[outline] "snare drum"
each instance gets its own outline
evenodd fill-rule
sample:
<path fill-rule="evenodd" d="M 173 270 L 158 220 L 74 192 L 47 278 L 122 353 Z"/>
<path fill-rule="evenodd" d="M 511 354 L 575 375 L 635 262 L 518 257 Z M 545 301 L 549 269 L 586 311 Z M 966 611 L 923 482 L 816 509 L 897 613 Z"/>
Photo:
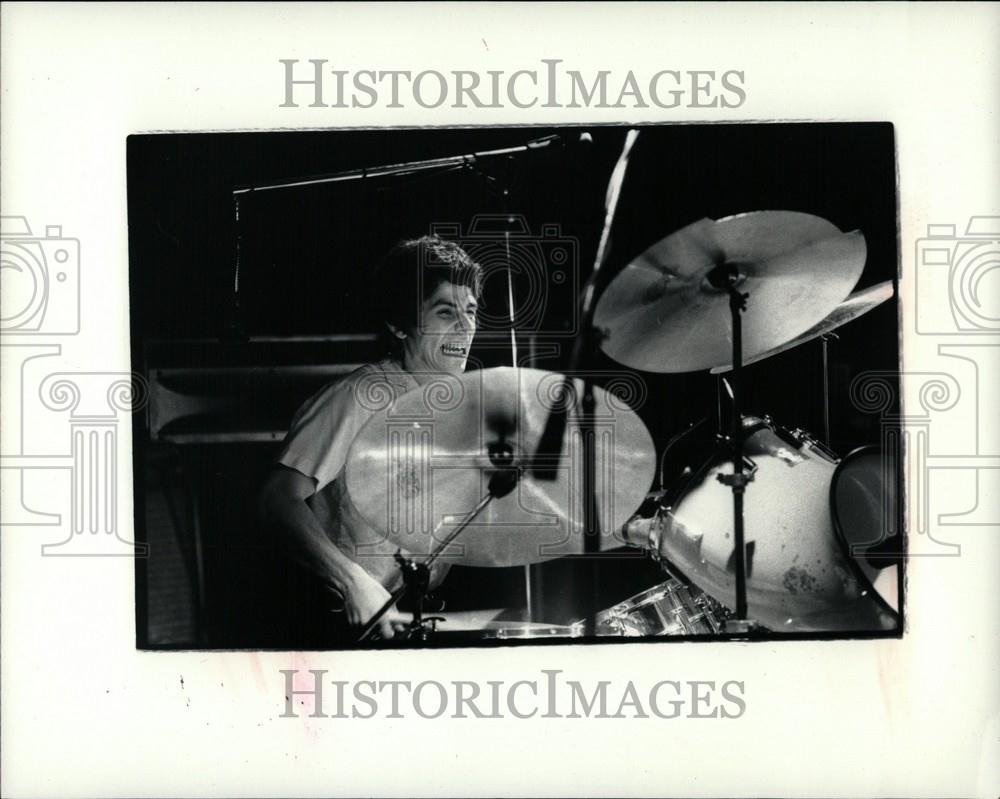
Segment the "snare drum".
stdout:
<path fill-rule="evenodd" d="M 894 629 L 897 617 L 871 594 L 837 540 L 830 515 L 831 482 L 839 459 L 807 432 L 780 427 L 768 417 L 744 419 L 746 471 L 752 476 L 744 497 L 748 613 L 753 620 L 774 631 L 861 631 Z M 733 472 L 728 452 L 718 442 L 700 443 L 693 438 L 680 442 L 686 464 L 659 499 L 660 506 L 649 523 L 625 529 L 630 542 L 647 548 L 676 567 L 687 579 L 710 595 L 732 606 L 735 592 L 735 561 L 732 492 L 716 478 Z"/>
<path fill-rule="evenodd" d="M 702 593 L 691 589 L 675 578 L 671 578 L 619 603 L 597 614 L 595 629 L 598 636 L 637 637 L 687 635 L 710 635 L 720 632 L 724 618 L 724 608 Z"/>

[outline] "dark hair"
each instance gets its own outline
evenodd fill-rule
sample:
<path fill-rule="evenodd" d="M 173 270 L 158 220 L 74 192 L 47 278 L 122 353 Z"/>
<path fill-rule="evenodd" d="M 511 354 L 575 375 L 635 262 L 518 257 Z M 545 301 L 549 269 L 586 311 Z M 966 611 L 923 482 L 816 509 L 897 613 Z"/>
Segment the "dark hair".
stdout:
<path fill-rule="evenodd" d="M 401 241 L 387 254 L 376 271 L 375 289 L 379 292 L 381 318 L 384 322 L 380 331 L 382 347 L 392 354 L 398 354 L 400 343 L 388 330 L 387 323 L 402 329 L 411 329 L 417 324 L 420 307 L 424 300 L 434 292 L 441 283 L 448 282 L 470 288 L 476 300 L 480 298 L 482 286 L 482 268 L 457 244 L 432 235 L 427 235 L 419 238 Z"/>

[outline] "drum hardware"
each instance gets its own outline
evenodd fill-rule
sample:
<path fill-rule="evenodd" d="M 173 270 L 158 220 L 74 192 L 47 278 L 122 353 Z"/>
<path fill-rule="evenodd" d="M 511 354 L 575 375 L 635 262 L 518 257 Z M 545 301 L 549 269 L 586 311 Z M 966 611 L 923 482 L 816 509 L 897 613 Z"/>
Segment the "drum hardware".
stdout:
<path fill-rule="evenodd" d="M 433 629 L 437 618 L 425 619 L 423 615 L 423 606 L 429 587 L 429 568 L 444 550 L 479 514 L 492 500 L 508 495 L 518 483 L 519 470 L 510 467 L 505 463 L 494 472 L 489 482 L 488 491 L 457 527 L 448 534 L 426 561 L 419 562 L 402 556 L 399 550 L 394 556 L 400 568 L 403 582 L 364 627 L 358 637 L 359 642 L 367 640 L 384 615 L 407 593 L 413 597 L 413 619 L 408 629 L 411 636 L 424 641 Z"/>
<path fill-rule="evenodd" d="M 733 501 L 735 562 L 735 616 L 734 623 L 743 628 L 748 621 L 746 585 L 747 553 L 745 538 L 743 505 L 746 486 L 753 481 L 756 469 L 749 471 L 745 470 L 743 447 L 744 435 L 741 405 L 742 395 L 742 313 L 746 310 L 749 293 L 737 291 L 740 275 L 735 265 L 723 263 L 708 273 L 708 280 L 715 287 L 725 290 L 728 295 L 731 315 L 732 347 L 732 416 L 730 432 L 731 438 L 733 473 L 729 475 L 719 474 L 715 476 L 717 480 L 731 489 Z"/>
<path fill-rule="evenodd" d="M 418 620 L 414 612 L 414 619 L 401 629 L 398 634 L 401 639 L 411 641 L 428 641 L 435 637 L 438 631 L 438 624 L 447 620 L 442 616 L 423 616 Z"/>
<path fill-rule="evenodd" d="M 888 631 L 898 626 L 898 616 L 877 598 L 868 581 L 862 578 L 835 527 L 830 510 L 832 486 L 859 486 L 852 496 L 868 497 L 869 511 L 856 499 L 841 502 L 868 523 L 868 540 L 875 540 L 882 516 L 877 507 L 883 496 L 879 486 L 867 478 L 847 482 L 833 479 L 842 461 L 829 457 L 827 448 L 803 431 L 784 430 L 772 421 L 762 427 L 762 419 L 746 419 L 746 451 L 757 467 L 753 490 L 747 494 L 747 526 L 756 531 L 753 568 L 747 579 L 749 617 L 769 630 L 803 632 L 850 630 Z M 724 489 L 718 488 L 717 476 L 731 467 L 726 449 L 708 441 L 701 445 L 701 455 L 691 455 L 677 442 L 689 467 L 655 498 L 659 506 L 650 518 L 633 517 L 623 528 L 623 537 L 632 545 L 647 548 L 652 555 L 715 599 L 732 595 L 734 584 L 731 540 L 733 517 L 723 506 Z M 753 632 L 726 620 L 725 632 Z M 858 519 L 851 519 L 851 529 L 859 529 Z M 800 448 L 788 445 L 798 439 Z"/>
<path fill-rule="evenodd" d="M 802 428 L 788 429 L 776 423 L 770 415 L 766 414 L 759 419 L 752 417 L 746 417 L 744 421 L 744 437 L 749 437 L 759 430 L 767 429 L 772 431 L 776 436 L 797 450 L 808 446 L 811 451 L 815 451 L 831 463 L 836 464 L 840 460 L 838 455 L 826 444 Z"/>
<path fill-rule="evenodd" d="M 824 443 L 829 447 L 831 443 L 831 435 L 829 390 L 829 341 L 840 339 L 833 331 L 820 335 L 822 358 L 822 401 L 824 436 Z"/>
<path fill-rule="evenodd" d="M 668 577 L 666 581 L 645 590 L 597 614 L 596 621 L 598 636 L 632 637 L 718 635 L 728 623 L 728 611 L 716 601 L 673 576 L 667 571 Z"/>

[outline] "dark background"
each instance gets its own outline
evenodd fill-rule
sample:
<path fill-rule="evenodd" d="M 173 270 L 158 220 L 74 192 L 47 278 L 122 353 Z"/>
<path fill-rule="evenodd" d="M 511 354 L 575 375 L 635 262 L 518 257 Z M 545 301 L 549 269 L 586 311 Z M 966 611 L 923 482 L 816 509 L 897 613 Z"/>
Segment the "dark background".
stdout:
<path fill-rule="evenodd" d="M 459 226 L 467 242 L 473 216 L 510 212 L 522 217 L 527 228 L 513 237 L 516 260 L 539 268 L 519 273 L 516 291 L 545 290 L 542 312 L 520 317 L 519 347 L 541 369 L 563 367 L 574 332 L 576 292 L 593 265 L 608 178 L 625 138 L 623 127 L 440 129 L 268 133 L 140 135 L 128 138 L 128 196 L 133 369 L 196 403 L 151 435 L 152 410 L 165 396 L 154 389 L 149 414 L 136 420 L 136 534 L 152 548 L 138 572 L 138 641 L 141 646 L 284 646 L 290 643 L 272 597 L 281 579 L 269 541 L 254 525 L 255 496 L 280 440 L 260 431 L 283 432 L 295 408 L 329 377 L 280 374 L 287 365 L 362 363 L 377 354 L 371 337 L 379 323 L 369 310 L 374 292 L 392 290 L 371 280 L 373 266 L 393 243 L 443 225 Z M 612 234 L 607 279 L 652 243 L 692 221 L 756 210 L 793 210 L 822 216 L 843 230 L 860 229 L 866 237 L 868 258 L 858 289 L 897 277 L 894 138 L 888 123 L 657 126 L 643 128 L 632 155 Z M 841 455 L 859 445 L 879 443 L 879 419 L 851 408 L 847 386 L 861 371 L 898 369 L 897 305 L 891 301 L 842 329 L 830 348 L 831 444 Z M 783 425 L 822 433 L 822 375 L 819 342 L 812 342 L 746 369 L 747 413 L 770 414 Z M 517 145 L 552 134 L 571 144 L 436 175 L 384 178 L 252 193 L 241 200 L 239 238 L 234 220 L 232 188 Z M 682 375 L 642 375 L 651 390 L 639 412 L 659 446 L 684 425 L 715 412 L 716 380 L 705 372 Z M 455 569 L 445 585 L 451 607 L 512 605 L 523 601 L 523 570 Z M 503 324 L 503 272 L 488 266 L 483 321 L 471 358 L 482 367 L 510 363 Z M 533 570 L 553 623 L 572 615 L 573 563 L 555 563 Z M 641 555 L 606 567 L 609 606 L 658 581 L 657 567 Z M 622 368 L 598 353 L 589 368 L 610 374 Z M 233 302 L 238 237 L 240 304 Z M 559 253 L 569 253 L 575 269 L 560 269 Z M 583 129 L 592 134 L 593 144 L 574 146 Z M 167 382 L 157 370 L 187 369 Z M 222 397 L 215 412 L 197 399 Z"/>

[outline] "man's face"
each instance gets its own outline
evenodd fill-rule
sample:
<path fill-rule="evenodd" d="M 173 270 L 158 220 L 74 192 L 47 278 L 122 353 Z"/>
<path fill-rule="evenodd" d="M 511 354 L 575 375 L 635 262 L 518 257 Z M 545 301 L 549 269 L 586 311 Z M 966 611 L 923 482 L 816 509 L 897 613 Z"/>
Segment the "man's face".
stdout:
<path fill-rule="evenodd" d="M 416 328 L 405 331 L 407 336 L 403 339 L 404 365 L 408 371 L 449 372 L 459 374 L 464 371 L 476 327 L 476 316 L 478 305 L 470 288 L 448 282 L 440 283 L 422 303 Z"/>

